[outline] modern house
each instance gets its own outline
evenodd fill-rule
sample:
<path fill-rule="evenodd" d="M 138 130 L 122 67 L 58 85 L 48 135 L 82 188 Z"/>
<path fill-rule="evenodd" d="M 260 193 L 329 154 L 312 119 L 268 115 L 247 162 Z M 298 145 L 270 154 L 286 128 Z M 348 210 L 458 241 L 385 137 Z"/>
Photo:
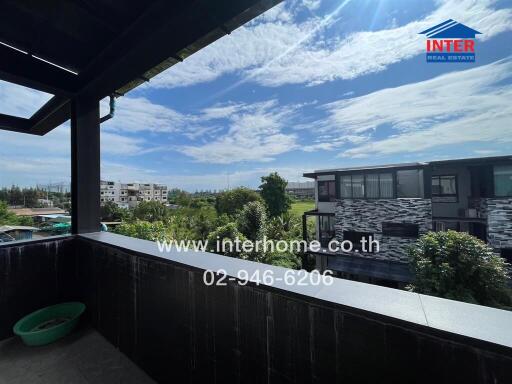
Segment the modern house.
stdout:
<path fill-rule="evenodd" d="M 38 231 L 38 228 L 33 227 L 29 226 L 19 226 L 5 225 L 0 227 L 0 242 L 4 242 L 20 240 L 28 240 L 32 239 L 33 233 Z"/>
<path fill-rule="evenodd" d="M 308 215 L 317 217 L 317 238 L 323 247 L 316 255 L 316 266 L 322 270 L 329 269 L 335 271 L 340 277 L 394 286 L 409 282 L 407 247 L 416 241 L 418 237 L 429 231 L 453 230 L 466 232 L 485 241 L 506 259 L 512 262 L 512 156 L 433 161 L 429 162 L 320 170 L 303 175 L 316 180 L 316 209 L 305 213 L 303 219 L 305 225 Z M 350 252 L 329 252 L 328 243 L 334 239 L 339 241 L 350 240 L 355 246 Z M 379 241 L 379 250 L 367 248 L 365 253 L 360 246 L 360 239 L 367 238 Z M 304 237 L 308 236 L 304 224 Z"/>
<path fill-rule="evenodd" d="M 167 203 L 168 193 L 167 186 L 159 184 L 145 183 L 126 183 L 128 184 L 110 181 L 101 181 L 100 186 L 100 201 L 102 204 L 108 202 L 114 202 L 119 206 L 125 208 L 134 207 L 141 201 L 158 201 L 163 203 Z"/>

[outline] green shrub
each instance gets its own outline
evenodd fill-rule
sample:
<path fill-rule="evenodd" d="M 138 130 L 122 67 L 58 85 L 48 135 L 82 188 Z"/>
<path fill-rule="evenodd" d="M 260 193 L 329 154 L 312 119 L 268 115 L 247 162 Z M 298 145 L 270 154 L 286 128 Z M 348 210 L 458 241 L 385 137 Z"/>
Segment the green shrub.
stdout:
<path fill-rule="evenodd" d="M 508 281 L 507 264 L 504 259 L 495 254 L 489 246 L 475 237 L 463 232 L 449 231 L 445 232 L 430 232 L 421 237 L 414 246 L 410 248 L 411 265 L 414 276 L 414 283 L 408 288 L 412 291 L 440 297 L 496 307 L 506 307 L 511 305 L 511 299 L 510 292 L 507 286 Z"/>

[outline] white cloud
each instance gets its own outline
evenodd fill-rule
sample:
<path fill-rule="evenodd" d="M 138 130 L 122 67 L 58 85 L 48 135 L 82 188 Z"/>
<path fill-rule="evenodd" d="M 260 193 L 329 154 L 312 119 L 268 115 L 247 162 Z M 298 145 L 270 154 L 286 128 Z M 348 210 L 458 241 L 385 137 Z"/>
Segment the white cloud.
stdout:
<path fill-rule="evenodd" d="M 205 115 L 212 116 L 221 116 L 229 119 L 229 129 L 225 134 L 205 144 L 196 146 L 190 145 L 177 147 L 177 150 L 201 162 L 224 164 L 247 161 L 265 162 L 273 160 L 275 156 L 298 148 L 296 135 L 284 132 L 285 125 L 292 118 L 297 107 L 293 106 L 280 107 L 275 99 L 269 101 L 247 105 L 238 105 L 233 111 L 230 105 L 207 110 Z"/>
<path fill-rule="evenodd" d="M 321 4 L 321 0 L 303 0 L 303 3 L 305 7 L 312 11 L 317 9 L 319 8 Z"/>
<path fill-rule="evenodd" d="M 512 8 L 498 10 L 493 8 L 497 0 L 437 0 L 438 8 L 420 20 L 412 21 L 404 25 L 376 31 L 361 31 L 352 33 L 340 39 L 324 34 L 325 30 L 339 19 L 343 21 L 344 2 L 332 13 L 321 18 L 314 16 L 303 22 L 293 21 L 293 12 L 283 6 L 270 10 L 268 14 L 212 44 L 156 77 L 147 87 L 178 87 L 210 81 L 229 73 L 239 74 L 244 81 L 253 81 L 266 86 L 277 86 L 296 83 L 312 85 L 340 79 L 351 79 L 367 74 L 382 71 L 390 65 L 413 57 L 424 52 L 424 37 L 419 32 L 449 18 L 462 22 L 482 32 L 478 40 L 487 40 L 500 33 L 512 30 Z M 286 13 L 286 18 L 276 17 Z M 292 1 L 290 9 L 296 5 Z"/>
<path fill-rule="evenodd" d="M 33 186 L 37 184 L 45 184 L 59 182 L 64 182 L 68 183 L 70 180 L 70 172 L 71 166 L 69 157 L 61 156 L 43 156 L 37 155 L 29 156 L 25 155 L 18 155 L 0 156 L 0 162 L 2 166 L 0 169 L 0 187 L 10 185 Z"/>
<path fill-rule="evenodd" d="M 182 114 L 162 105 L 154 103 L 143 97 L 132 97 L 128 96 L 116 98 L 116 109 L 115 116 L 101 125 L 105 130 L 117 131 L 136 132 L 141 131 L 164 132 L 173 132 L 179 130 L 187 120 L 187 117 Z M 101 104 L 102 115 L 108 114 L 108 100 L 104 99 Z"/>
<path fill-rule="evenodd" d="M 0 80 L 0 113 L 21 117 L 28 118 L 49 100 L 53 96 L 50 94 L 38 91 L 15 84 Z"/>
<path fill-rule="evenodd" d="M 128 137 L 108 132 L 101 132 L 101 150 L 103 154 L 114 155 L 123 155 L 132 156 L 139 155 L 144 152 L 147 152 L 146 143 L 144 139 Z"/>
<path fill-rule="evenodd" d="M 510 82 L 512 70 L 512 59 L 508 58 L 491 64 L 463 71 L 450 73 L 425 81 L 382 90 L 356 98 L 334 102 L 323 106 L 329 114 L 327 119 L 316 124 L 316 128 L 329 133 L 336 131 L 343 136 L 361 136 L 362 145 L 356 146 L 343 152 L 341 156 L 358 157 L 413 152 L 445 145 L 452 145 L 472 142 L 479 143 L 505 143 L 512 142 L 512 134 L 510 128 L 512 124 L 512 86 Z M 369 141 L 371 135 L 386 127 L 393 129 L 386 139 Z M 332 143 L 332 140 L 323 140 L 324 143 Z"/>

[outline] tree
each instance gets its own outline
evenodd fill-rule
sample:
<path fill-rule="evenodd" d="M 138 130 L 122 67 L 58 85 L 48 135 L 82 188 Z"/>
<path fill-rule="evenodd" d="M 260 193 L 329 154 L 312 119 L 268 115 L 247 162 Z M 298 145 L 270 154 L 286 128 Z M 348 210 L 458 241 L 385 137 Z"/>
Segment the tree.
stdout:
<path fill-rule="evenodd" d="M 18 224 L 18 220 L 16 215 L 13 213 L 8 211 L 8 207 L 5 201 L 0 201 L 0 225 L 14 225 Z"/>
<path fill-rule="evenodd" d="M 14 225 L 33 226 L 34 224 L 32 217 L 27 217 L 17 216 L 13 213 L 9 211 L 6 202 L 0 200 L 0 225 Z"/>
<path fill-rule="evenodd" d="M 291 200 L 286 191 L 287 181 L 280 176 L 275 172 L 261 178 L 262 183 L 259 187 L 261 191 L 261 195 L 267 206 L 268 212 L 270 217 L 276 217 L 282 215 L 290 209 L 291 205 Z"/>
<path fill-rule="evenodd" d="M 141 201 L 133 211 L 133 215 L 134 219 L 138 219 L 144 221 L 154 222 L 159 221 L 165 221 L 168 217 L 168 211 L 167 207 L 163 204 L 157 201 Z"/>
<path fill-rule="evenodd" d="M 495 254 L 489 246 L 480 240 L 466 233 L 453 231 L 445 232 L 430 232 L 420 238 L 410 250 L 411 264 L 414 276 L 414 283 L 408 288 L 412 291 L 445 298 L 497 307 L 511 306 L 511 297 L 507 285 L 508 278 L 506 261 Z"/>
<path fill-rule="evenodd" d="M 226 191 L 221 193 L 216 196 L 215 207 L 219 215 L 225 214 L 233 216 L 243 209 L 246 204 L 253 201 L 261 201 L 260 195 L 256 192 L 244 187 L 240 187 L 229 191 Z"/>
<path fill-rule="evenodd" d="M 119 207 L 116 203 L 110 201 L 105 203 L 101 207 L 100 212 L 102 221 L 123 221 L 128 216 L 129 212 L 127 209 Z"/>
<path fill-rule="evenodd" d="M 245 253 L 241 252 L 237 252 L 235 242 L 237 238 L 241 245 L 246 239 L 244 235 L 240 232 L 234 222 L 231 222 L 223 226 L 219 227 L 208 236 L 208 242 L 210 250 L 212 250 L 216 253 L 223 254 L 227 256 L 239 258 L 246 258 Z M 227 241 L 231 241 L 232 247 L 226 245 L 222 250 L 222 244 Z"/>
<path fill-rule="evenodd" d="M 159 240 L 163 240 L 167 238 L 167 230 L 165 226 L 162 222 L 136 221 L 132 223 L 123 223 L 116 227 L 115 226 L 114 232 L 118 234 L 141 239 L 155 241 Z"/>
<path fill-rule="evenodd" d="M 240 213 L 237 221 L 239 230 L 251 241 L 255 241 L 259 239 L 263 239 L 263 236 L 266 235 L 267 223 L 266 211 L 264 205 L 258 201 L 253 201 L 246 204 Z"/>

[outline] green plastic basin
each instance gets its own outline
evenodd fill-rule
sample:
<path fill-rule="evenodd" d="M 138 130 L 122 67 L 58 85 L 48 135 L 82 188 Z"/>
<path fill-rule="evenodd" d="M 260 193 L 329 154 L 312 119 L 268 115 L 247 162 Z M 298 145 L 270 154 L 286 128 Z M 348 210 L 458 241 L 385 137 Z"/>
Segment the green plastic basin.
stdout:
<path fill-rule="evenodd" d="M 16 335 L 20 336 L 24 343 L 29 346 L 38 346 L 51 343 L 67 335 L 73 330 L 86 307 L 85 304 L 78 302 L 67 302 L 43 308 L 32 313 L 24 317 L 14 325 L 13 330 Z"/>

